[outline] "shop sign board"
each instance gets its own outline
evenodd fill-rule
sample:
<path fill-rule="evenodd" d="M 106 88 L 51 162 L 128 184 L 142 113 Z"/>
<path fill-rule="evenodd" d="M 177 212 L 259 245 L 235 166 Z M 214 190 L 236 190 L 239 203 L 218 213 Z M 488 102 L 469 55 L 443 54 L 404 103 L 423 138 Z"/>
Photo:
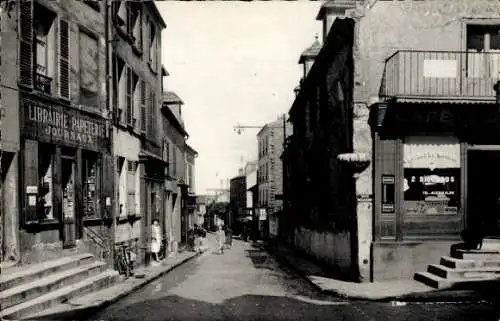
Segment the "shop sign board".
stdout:
<path fill-rule="evenodd" d="M 77 110 L 62 106 L 25 97 L 22 101 L 22 106 L 24 110 L 23 125 L 23 133 L 25 137 L 43 142 L 63 145 L 84 147 L 88 149 L 95 150 L 105 149 L 109 144 L 109 135 L 105 119 L 95 118 L 83 114 Z"/>

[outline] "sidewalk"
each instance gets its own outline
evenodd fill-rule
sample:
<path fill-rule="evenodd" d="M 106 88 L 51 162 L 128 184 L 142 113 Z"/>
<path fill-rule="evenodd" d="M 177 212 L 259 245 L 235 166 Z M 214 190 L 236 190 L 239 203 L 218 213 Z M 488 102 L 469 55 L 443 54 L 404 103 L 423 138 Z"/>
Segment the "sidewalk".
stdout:
<path fill-rule="evenodd" d="M 40 319 L 49 319 L 53 320 L 60 319 L 67 319 L 77 320 L 82 319 L 108 306 L 176 268 L 181 265 L 200 255 L 202 253 L 186 250 L 169 257 L 168 257 L 160 263 L 146 267 L 137 268 L 135 272 L 136 277 L 131 277 L 127 279 L 121 277 L 116 284 L 108 288 L 79 297 L 71 299 L 64 303 L 34 315 L 24 318 L 29 320 Z M 206 242 L 208 246 L 204 248 L 203 253 L 209 250 L 212 246 L 214 237 L 208 234 Z"/>
<path fill-rule="evenodd" d="M 359 283 L 343 281 L 331 277 L 327 271 L 311 260 L 305 258 L 290 247 L 283 245 L 268 245 L 266 246 L 270 253 L 275 255 L 278 261 L 291 268 L 300 274 L 320 291 L 325 294 L 334 295 L 340 297 L 355 300 L 386 301 L 423 302 L 469 302 L 488 301 L 495 300 L 500 288 L 495 285 L 489 289 L 484 288 L 475 289 L 439 290 L 423 284 L 412 279 L 384 281 L 367 283 Z"/>

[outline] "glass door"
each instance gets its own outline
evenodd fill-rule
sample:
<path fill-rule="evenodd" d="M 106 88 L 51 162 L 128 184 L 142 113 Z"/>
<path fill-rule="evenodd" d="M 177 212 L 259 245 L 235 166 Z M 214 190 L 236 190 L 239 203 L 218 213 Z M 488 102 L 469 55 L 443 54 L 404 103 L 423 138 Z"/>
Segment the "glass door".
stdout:
<path fill-rule="evenodd" d="M 74 157 L 61 156 L 62 190 L 62 209 L 64 226 L 63 229 L 63 247 L 67 248 L 76 246 L 75 213 L 75 179 L 76 163 Z"/>

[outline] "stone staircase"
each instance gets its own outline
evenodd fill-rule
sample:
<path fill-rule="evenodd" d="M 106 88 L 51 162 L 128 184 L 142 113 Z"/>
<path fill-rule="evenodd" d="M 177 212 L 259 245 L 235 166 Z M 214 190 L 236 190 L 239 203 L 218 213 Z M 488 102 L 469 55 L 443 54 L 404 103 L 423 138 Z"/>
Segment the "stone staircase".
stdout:
<path fill-rule="evenodd" d="M 481 285 L 481 282 L 500 282 L 500 239 L 485 239 L 481 250 L 467 250 L 459 249 L 451 251 L 451 256 L 445 256 L 441 257 L 440 264 L 429 264 L 427 272 L 416 272 L 414 279 L 428 285 L 438 289 L 449 288 L 454 288 L 471 286 L 476 283 Z"/>
<path fill-rule="evenodd" d="M 92 254 L 85 253 L 70 256 L 59 259 L 21 267 L 11 267 L 3 270 L 0 279 L 0 319 L 21 319 L 30 314 L 40 312 L 53 306 L 65 302 L 74 297 L 93 292 L 111 285 L 118 279 L 118 272 L 108 268 L 105 262 L 96 260 Z"/>

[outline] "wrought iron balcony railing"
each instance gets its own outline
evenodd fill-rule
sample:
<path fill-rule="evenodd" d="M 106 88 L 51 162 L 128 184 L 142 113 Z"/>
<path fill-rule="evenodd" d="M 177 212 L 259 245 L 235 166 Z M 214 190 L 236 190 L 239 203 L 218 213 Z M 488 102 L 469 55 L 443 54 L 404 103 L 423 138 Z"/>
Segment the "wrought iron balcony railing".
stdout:
<path fill-rule="evenodd" d="M 36 89 L 48 94 L 52 93 L 51 92 L 51 88 L 52 78 L 49 77 L 45 75 L 39 73 L 35 73 L 35 84 L 34 84 Z"/>
<path fill-rule="evenodd" d="M 440 51 L 419 51 L 401 50 L 386 59 L 384 72 L 379 96 L 387 98 L 393 97 L 412 98 L 443 98 L 494 99 L 495 93 L 493 87 L 500 76 L 500 52 L 462 52 Z"/>

